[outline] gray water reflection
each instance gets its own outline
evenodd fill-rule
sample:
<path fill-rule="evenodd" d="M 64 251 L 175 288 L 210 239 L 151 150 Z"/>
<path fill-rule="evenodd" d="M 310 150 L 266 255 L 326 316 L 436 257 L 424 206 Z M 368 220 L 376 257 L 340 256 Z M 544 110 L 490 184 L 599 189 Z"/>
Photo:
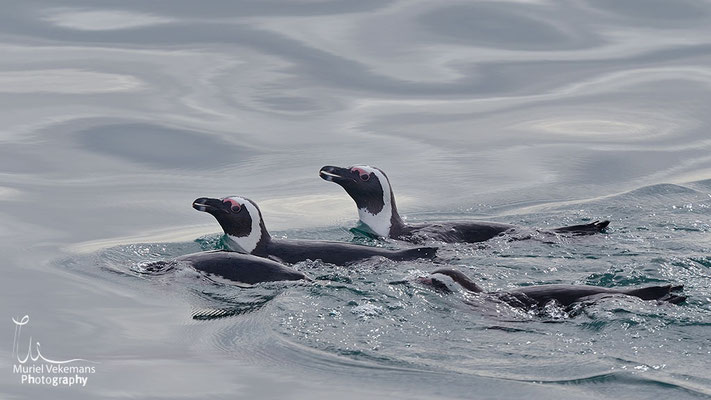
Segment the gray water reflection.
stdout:
<path fill-rule="evenodd" d="M 99 359 L 103 363 L 89 390 L 59 391 L 18 385 L 7 358 L 0 357 L 0 393 L 8 398 L 189 397 L 273 396 L 288 390 L 295 397 L 334 395 L 357 398 L 386 391 L 400 397 L 466 396 L 474 391 L 491 397 L 593 397 L 588 390 L 505 382 L 433 371 L 379 372 L 369 379 L 373 365 L 354 366 L 307 349 L 291 358 L 316 366 L 268 364 L 252 367 L 250 357 L 218 351 L 200 340 L 236 322 L 225 320 L 221 329 L 189 320 L 190 302 L 182 297 L 97 276 L 70 273 L 57 267 L 56 260 L 124 243 L 188 242 L 217 228 L 189 206 L 197 196 L 243 194 L 260 202 L 273 230 L 350 226 L 354 217 L 351 202 L 339 189 L 316 178 L 320 165 L 370 163 L 384 168 L 392 179 L 402 211 L 415 216 L 434 211 L 469 217 L 513 213 L 533 205 L 596 198 L 665 182 L 680 183 L 710 178 L 711 3 L 700 1 L 486 1 L 482 2 L 390 1 L 137 1 L 3 1 L 0 22 L 0 246 L 3 255 L 2 310 L 9 328 L 0 332 L 0 343 L 12 343 L 9 316 L 31 315 L 34 333 L 48 353 Z M 634 395 L 639 384 L 626 380 L 612 395 Z M 250 352 L 270 344 L 252 337 Z M 194 376 L 177 386 L 174 376 Z"/>
<path fill-rule="evenodd" d="M 87 150 L 125 159 L 130 162 L 150 165 L 157 168 L 189 169 L 196 168 L 216 168 L 248 161 L 257 151 L 253 149 L 243 148 L 198 132 L 164 127 L 147 124 L 121 124 L 117 125 L 102 126 L 77 133 L 77 142 Z M 140 146 L 135 145 L 140 142 Z"/>
<path fill-rule="evenodd" d="M 585 32 L 577 33 L 573 21 L 568 20 L 561 24 L 555 17 L 550 8 L 533 5 L 520 4 L 513 8 L 506 4 L 491 2 L 483 2 L 477 4 L 440 7 L 419 17 L 421 23 L 435 33 L 444 37 L 440 42 L 514 50 L 566 50 L 586 48 L 601 44 L 599 40 L 588 38 L 582 40 L 575 37 Z M 563 30 L 556 25 L 565 25 Z"/>

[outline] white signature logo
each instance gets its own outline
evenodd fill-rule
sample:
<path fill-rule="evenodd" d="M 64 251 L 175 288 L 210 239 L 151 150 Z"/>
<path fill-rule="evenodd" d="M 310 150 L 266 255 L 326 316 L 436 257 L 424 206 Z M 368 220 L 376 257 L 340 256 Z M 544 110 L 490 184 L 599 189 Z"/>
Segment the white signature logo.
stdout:
<path fill-rule="evenodd" d="M 25 315 L 18 321 L 13 316 L 12 320 L 15 324 L 15 328 L 13 344 L 13 356 L 17 358 L 17 360 L 20 364 L 24 364 L 30 361 L 34 362 L 41 360 L 50 364 L 66 364 L 76 362 L 80 362 L 97 363 L 89 360 L 77 358 L 78 359 L 56 360 L 49 359 L 42 355 L 40 351 L 40 342 L 38 341 L 34 343 L 34 353 L 33 350 L 33 345 L 32 336 L 30 336 L 27 353 L 23 359 L 20 355 L 20 345 L 19 343 L 21 335 L 22 327 L 29 322 L 29 316 Z"/>

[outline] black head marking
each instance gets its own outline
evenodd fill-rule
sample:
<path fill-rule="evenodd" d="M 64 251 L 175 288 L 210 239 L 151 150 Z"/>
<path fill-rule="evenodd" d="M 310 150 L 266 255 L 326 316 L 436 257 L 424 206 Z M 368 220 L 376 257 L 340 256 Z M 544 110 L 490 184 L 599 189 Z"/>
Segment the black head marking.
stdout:
<path fill-rule="evenodd" d="M 359 209 L 365 209 L 370 213 L 374 215 L 379 214 L 383 209 L 385 205 L 383 195 L 384 195 L 383 184 L 389 184 L 386 182 L 382 182 L 375 173 L 363 170 L 357 167 L 352 167 L 349 172 L 354 178 L 355 183 L 348 185 L 342 185 L 346 191 L 353 199 Z"/>
<path fill-rule="evenodd" d="M 467 276 L 461 272 L 461 271 L 449 268 L 442 268 L 432 272 L 432 274 L 440 274 L 448 276 L 464 288 L 472 292 L 480 293 L 483 292 L 483 289 Z"/>
<path fill-rule="evenodd" d="M 261 213 L 256 203 L 248 199 L 234 196 L 221 199 L 207 198 L 199 198 L 193 202 L 193 208 L 198 210 L 207 212 L 214 216 L 222 228 L 224 232 L 244 250 L 253 253 L 258 252 L 263 249 L 270 240 L 270 236 L 265 226 Z"/>
<path fill-rule="evenodd" d="M 321 169 L 320 175 L 323 179 L 334 182 L 342 186 L 355 202 L 359 209 L 364 209 L 374 215 L 379 214 L 385 206 L 383 199 L 384 190 L 382 185 L 390 185 L 387 181 L 381 183 L 381 179 L 373 172 L 374 168 L 370 167 L 361 167 L 357 166 L 346 168 L 327 166 Z"/>
<path fill-rule="evenodd" d="M 378 234 L 384 236 L 396 237 L 404 230 L 405 226 L 397 211 L 391 186 L 386 174 L 378 168 L 367 166 L 356 166 L 345 168 L 330 166 L 324 166 L 319 173 L 322 179 L 336 183 L 343 187 L 357 205 L 361 221 L 367 224 Z"/>

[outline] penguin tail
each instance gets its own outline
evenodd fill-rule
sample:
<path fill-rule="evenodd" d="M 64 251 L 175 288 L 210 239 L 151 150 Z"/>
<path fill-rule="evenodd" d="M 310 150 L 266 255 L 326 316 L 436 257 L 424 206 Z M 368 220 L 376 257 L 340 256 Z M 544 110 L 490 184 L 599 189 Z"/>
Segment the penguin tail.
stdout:
<path fill-rule="evenodd" d="M 591 223 L 587 224 L 576 225 L 563 227 L 555 229 L 554 228 L 554 232 L 563 233 L 571 233 L 574 235 L 589 235 L 597 233 L 602 232 L 606 229 L 610 222 L 608 219 L 603 221 L 595 221 Z"/>
<path fill-rule="evenodd" d="M 636 289 L 627 290 L 622 292 L 627 295 L 638 297 L 644 300 L 657 300 L 674 304 L 679 304 L 685 301 L 687 297 L 682 294 L 676 293 L 684 290 L 682 285 L 675 286 L 669 285 L 665 285 L 663 286 L 652 286 Z"/>
<path fill-rule="evenodd" d="M 416 248 L 408 249 L 401 251 L 402 260 L 411 260 L 415 259 L 424 258 L 431 259 L 436 257 L 436 253 L 438 249 L 437 247 L 420 247 Z"/>

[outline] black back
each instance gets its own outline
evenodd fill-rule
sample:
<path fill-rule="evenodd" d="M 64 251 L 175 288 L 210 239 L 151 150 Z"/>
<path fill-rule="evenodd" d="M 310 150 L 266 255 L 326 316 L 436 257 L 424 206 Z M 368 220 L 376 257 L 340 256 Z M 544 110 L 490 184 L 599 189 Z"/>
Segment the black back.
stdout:
<path fill-rule="evenodd" d="M 392 250 L 355 244 L 325 241 L 273 239 L 267 247 L 267 254 L 286 263 L 294 263 L 306 260 L 320 260 L 324 262 L 339 265 L 343 265 L 373 257 L 378 256 L 398 261 L 412 260 L 422 258 L 434 258 L 437 249 L 433 247 L 424 247 L 400 250 Z"/>
<path fill-rule="evenodd" d="M 176 261 L 187 263 L 197 270 L 222 277 L 237 282 L 255 284 L 261 282 L 295 280 L 307 279 L 304 274 L 271 260 L 247 254 L 216 250 L 190 254 L 177 258 Z"/>

